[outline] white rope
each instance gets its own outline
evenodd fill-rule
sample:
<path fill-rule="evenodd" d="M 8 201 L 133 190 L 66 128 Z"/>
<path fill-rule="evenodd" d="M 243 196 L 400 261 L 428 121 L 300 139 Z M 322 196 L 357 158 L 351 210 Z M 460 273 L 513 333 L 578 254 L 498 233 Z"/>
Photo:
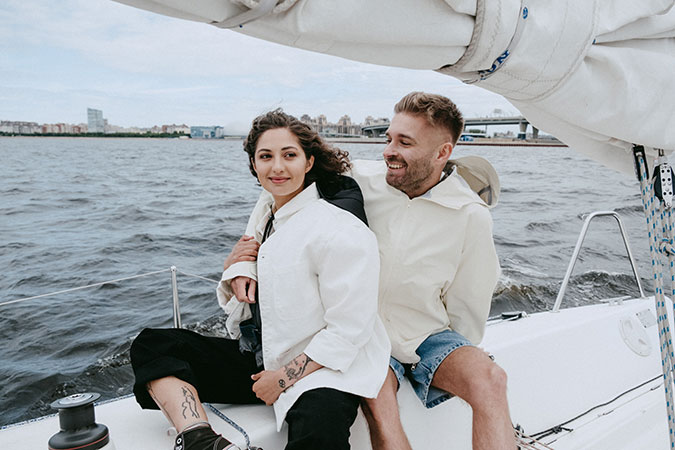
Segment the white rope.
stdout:
<path fill-rule="evenodd" d="M 663 291 L 663 263 L 660 254 L 661 243 L 658 236 L 659 220 L 662 234 L 668 240 L 672 239 L 672 222 L 670 209 L 666 215 L 662 207 L 660 214 L 657 214 L 656 198 L 653 185 L 649 180 L 647 175 L 646 162 L 640 155 L 637 159 L 640 178 L 641 196 L 646 217 L 655 287 L 655 299 L 659 332 L 660 351 L 664 382 L 664 388 L 669 428 L 669 436 L 671 448 L 675 447 L 675 412 L 673 402 L 673 374 L 675 357 L 673 353 L 672 339 L 669 326 L 668 314 L 665 304 L 665 297 Z M 673 256 L 669 255 L 671 270 L 671 291 L 675 296 L 675 274 L 673 267 Z M 668 219 L 668 226 L 664 223 L 667 215 Z"/>
<path fill-rule="evenodd" d="M 0 307 L 12 304 L 26 301 L 71 292 L 88 288 L 93 287 L 100 286 L 106 284 L 138 278 L 144 277 L 157 274 L 164 272 L 170 271 L 170 269 L 164 269 L 158 271 L 150 272 L 142 274 L 131 276 L 101 282 L 78 287 L 72 288 L 50 293 L 48 293 L 30 297 L 17 299 L 3 302 L 0 302 Z"/>

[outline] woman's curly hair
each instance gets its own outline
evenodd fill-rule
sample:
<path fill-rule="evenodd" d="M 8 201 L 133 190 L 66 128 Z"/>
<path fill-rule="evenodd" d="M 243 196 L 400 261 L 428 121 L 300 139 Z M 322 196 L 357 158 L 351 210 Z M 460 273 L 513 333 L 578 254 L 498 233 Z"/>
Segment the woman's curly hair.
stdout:
<path fill-rule="evenodd" d="M 314 164 L 305 177 L 304 186 L 306 187 L 317 181 L 328 183 L 337 182 L 340 175 L 352 168 L 348 157 L 349 153 L 327 144 L 310 126 L 302 122 L 293 116 L 286 114 L 279 108 L 261 115 L 253 120 L 251 129 L 244 142 L 244 149 L 249 157 L 249 167 L 252 174 L 257 178 L 257 174 L 253 165 L 257 143 L 261 135 L 268 130 L 280 128 L 286 128 L 297 137 L 299 141 L 307 159 L 314 155 Z"/>

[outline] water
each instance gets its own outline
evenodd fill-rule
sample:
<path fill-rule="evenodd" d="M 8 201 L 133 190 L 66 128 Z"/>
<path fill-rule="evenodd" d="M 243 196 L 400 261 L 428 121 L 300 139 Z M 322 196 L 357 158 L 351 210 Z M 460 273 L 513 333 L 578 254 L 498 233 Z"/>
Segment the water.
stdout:
<path fill-rule="evenodd" d="M 249 172 L 240 141 L 207 141 L 147 139 L 0 138 L 0 302 L 177 266 L 181 271 L 218 279 L 224 259 L 242 232 L 260 189 Z M 0 426 L 49 413 L 49 402 L 71 393 L 93 390 L 108 399 L 129 393 L 133 378 L 127 357 L 131 340 L 143 327 L 164 327 L 172 325 L 172 296 L 168 271 L 156 275 L 11 305 L 0 308 L 0 378 L 3 382 L 0 399 Z M 494 233 L 503 273 L 493 300 L 492 314 L 510 310 L 541 311 L 552 307 L 585 215 L 596 210 L 618 210 L 623 216 L 643 281 L 649 289 L 650 261 L 637 181 L 633 177 L 611 172 L 565 148 L 457 147 L 455 155 L 479 155 L 490 159 L 500 176 L 502 189 L 499 206 L 493 210 Z M 602 219 L 593 224 L 562 307 L 585 304 L 604 298 L 637 293 L 614 220 Z M 214 284 L 178 275 L 183 324 L 195 330 L 217 332 L 223 325 L 214 294 Z M 379 159 L 382 145 L 352 144 L 343 146 L 355 158 Z"/>

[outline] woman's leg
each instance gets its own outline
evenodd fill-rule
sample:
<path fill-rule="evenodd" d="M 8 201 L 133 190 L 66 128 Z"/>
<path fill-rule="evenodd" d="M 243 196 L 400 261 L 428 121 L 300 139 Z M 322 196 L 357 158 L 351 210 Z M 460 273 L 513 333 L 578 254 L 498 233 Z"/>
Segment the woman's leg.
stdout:
<path fill-rule="evenodd" d="M 147 389 L 150 395 L 170 422 L 179 433 L 194 425 L 208 423 L 207 417 L 198 395 L 196 388 L 188 383 L 173 376 L 170 376 L 151 381 L 147 385 Z"/>
<path fill-rule="evenodd" d="M 249 375 L 258 371 L 253 355 L 242 355 L 239 351 L 237 341 L 220 338 L 208 337 L 184 329 L 144 329 L 134 341 L 131 348 L 131 360 L 136 379 L 134 390 L 137 400 L 143 408 L 154 409 L 160 408 L 179 432 L 190 426 L 208 420 L 200 401 L 241 404 L 260 403 L 251 389 L 253 382 Z"/>
<path fill-rule="evenodd" d="M 319 388 L 303 393 L 287 413 L 286 420 L 289 426 L 287 450 L 300 450 L 313 448 L 325 450 L 346 450 L 350 448 L 349 441 L 351 427 L 355 420 L 361 398 L 355 395 L 328 388 Z"/>

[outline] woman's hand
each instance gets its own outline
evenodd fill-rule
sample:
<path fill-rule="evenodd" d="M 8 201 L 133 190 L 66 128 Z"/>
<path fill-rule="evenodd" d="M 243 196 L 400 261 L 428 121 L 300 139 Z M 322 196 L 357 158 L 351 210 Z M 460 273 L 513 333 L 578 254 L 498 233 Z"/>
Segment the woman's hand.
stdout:
<path fill-rule="evenodd" d="M 262 400 L 268 405 L 273 404 L 282 392 L 302 378 L 323 367 L 323 366 L 317 363 L 304 353 L 302 353 L 287 364 L 276 371 L 265 370 L 251 376 L 252 379 L 256 381 L 253 386 L 253 390 L 258 398 Z"/>
<path fill-rule="evenodd" d="M 238 276 L 230 281 L 230 286 L 234 294 L 238 301 L 248 303 L 255 303 L 255 295 L 257 283 L 256 281 L 248 277 L 242 276 Z"/>
<path fill-rule="evenodd" d="M 260 244 L 251 236 L 243 235 L 235 245 L 230 253 L 227 257 L 224 263 L 224 270 L 226 270 L 235 263 L 246 261 L 256 261 Z"/>
<path fill-rule="evenodd" d="M 281 369 L 274 371 L 265 370 L 251 376 L 251 377 L 255 382 L 252 388 L 258 398 L 262 400 L 268 406 L 273 404 L 278 398 L 280 394 L 284 391 L 287 386 Z"/>

